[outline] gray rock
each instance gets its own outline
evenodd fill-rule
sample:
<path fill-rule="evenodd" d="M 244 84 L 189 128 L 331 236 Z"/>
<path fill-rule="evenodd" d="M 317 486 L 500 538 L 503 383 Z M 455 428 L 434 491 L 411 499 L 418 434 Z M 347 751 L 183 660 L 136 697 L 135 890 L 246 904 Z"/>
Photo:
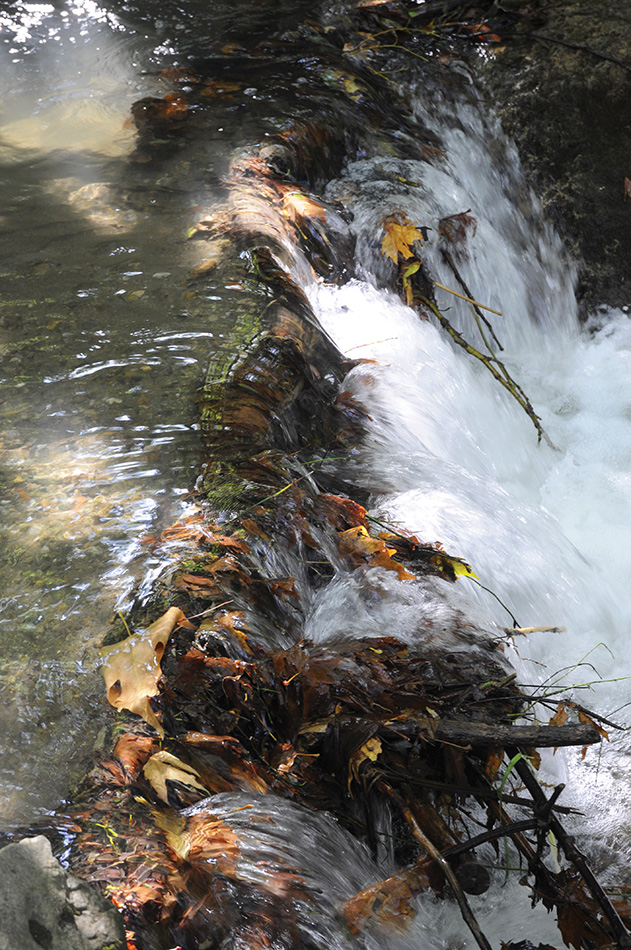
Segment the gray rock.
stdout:
<path fill-rule="evenodd" d="M 579 294 L 586 310 L 599 302 L 619 306 L 629 303 L 631 292 L 628 275 L 631 252 L 631 199 L 625 200 L 625 178 L 631 178 L 631 113 L 628 94 L 631 86 L 631 0 L 599 0 L 598 4 L 577 0 L 564 0 L 551 4 L 530 4 L 542 14 L 538 19 L 526 15 L 529 8 L 509 26 L 523 37 L 507 32 L 505 49 L 495 59 L 489 58 L 485 72 L 506 131 L 516 140 L 523 160 L 547 212 L 583 264 Z"/>
<path fill-rule="evenodd" d="M 0 852 L 0 950 L 122 950 L 125 946 L 125 933 L 122 918 L 111 904 L 89 885 L 65 871 L 53 855 L 49 841 L 44 836 L 36 836 L 5 847 Z"/>

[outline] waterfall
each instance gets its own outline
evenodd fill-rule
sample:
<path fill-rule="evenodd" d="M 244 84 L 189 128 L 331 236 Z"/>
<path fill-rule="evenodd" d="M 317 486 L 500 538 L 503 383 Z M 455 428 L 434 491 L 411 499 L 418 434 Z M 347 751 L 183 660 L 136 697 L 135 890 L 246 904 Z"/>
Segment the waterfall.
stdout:
<path fill-rule="evenodd" d="M 576 269 L 522 174 L 516 151 L 468 69 L 452 59 L 444 86 L 411 79 L 405 111 L 400 101 L 387 114 L 383 85 L 345 59 L 324 30 L 286 41 L 280 64 L 216 40 L 217 72 L 229 80 L 183 79 L 174 41 L 167 36 L 171 12 L 139 35 L 95 4 L 88 5 L 96 40 L 77 46 L 77 64 L 87 70 L 99 35 L 118 38 L 97 64 L 96 76 L 81 81 L 86 124 L 56 81 L 42 110 L 49 126 L 30 118 L 32 91 L 16 97 L 4 124 L 2 154 L 18 167 L 16 207 L 31 194 L 50 212 L 52 236 L 18 250 L 12 280 L 29 282 L 29 295 L 7 302 L 11 398 L 24 389 L 19 406 L 8 412 L 19 420 L 0 434 L 27 475 L 11 483 L 12 538 L 28 523 L 27 544 L 19 558 L 7 547 L 12 596 L 1 607 L 14 609 L 20 619 L 24 557 L 46 566 L 38 581 L 46 594 L 24 590 L 35 618 L 23 638 L 11 612 L 2 619 L 20 646 L 14 683 L 35 669 L 47 701 L 75 722 L 62 726 L 66 746 L 91 730 L 100 699 L 85 698 L 83 718 L 47 681 L 63 678 L 65 667 L 47 662 L 41 620 L 76 663 L 57 569 L 87 559 L 84 568 L 64 583 L 73 589 L 72 612 L 87 642 L 89 589 L 106 592 L 109 615 L 114 587 L 127 609 L 134 572 L 145 573 L 136 606 L 150 601 L 163 568 L 161 555 L 140 548 L 160 535 L 160 496 L 175 495 L 164 518 L 193 515 L 186 502 L 189 473 L 198 466 L 192 393 L 212 339 L 219 379 L 224 383 L 237 350 L 265 337 L 265 320 L 276 301 L 251 267 L 254 246 L 289 268 L 326 332 L 352 362 L 344 387 L 366 409 L 366 436 L 331 460 L 338 484 L 356 487 L 369 500 L 370 515 L 447 550 L 472 566 L 454 585 L 429 574 L 414 578 L 378 567 L 345 570 L 333 528 L 313 546 L 320 552 L 330 545 L 320 583 L 285 537 L 218 540 L 229 573 L 249 544 L 259 590 L 280 609 L 255 632 L 271 648 L 321 656 L 343 643 L 393 637 L 412 653 L 423 636 L 438 649 L 451 646 L 465 625 L 473 664 L 477 644 L 495 638 L 546 718 L 559 700 L 569 699 L 627 726 L 630 561 L 626 540 L 631 519 L 631 323 L 626 312 L 602 308 L 584 323 L 574 297 Z M 228 860 L 230 949 L 248 945 L 249 923 L 270 914 L 282 927 L 277 946 L 299 940 L 308 950 L 453 950 L 473 945 L 453 903 L 425 890 L 405 928 L 369 920 L 357 940 L 342 920 L 342 903 L 398 870 L 395 841 L 399 832 L 386 802 L 357 820 L 358 834 L 276 779 L 292 768 L 276 748 L 263 764 L 246 760 L 247 733 L 192 736 L 233 749 L 241 785 L 226 768 L 212 795 L 186 808 L 129 793 L 133 780 L 124 774 L 119 788 L 150 827 L 158 867 L 158 833 L 187 862 L 195 828 L 221 828 L 219 855 L 200 834 L 200 912 Z M 539 779 L 567 783 L 562 805 L 576 806 L 567 823 L 585 844 L 605 884 L 624 880 L 631 851 L 627 819 L 631 809 L 626 731 L 582 759 L 580 751 L 544 752 Z M 431 317 L 423 319 L 394 292 L 396 272 L 381 252 L 382 225 L 388 215 L 405 215 L 424 234 L 420 253 L 438 304 L 456 331 L 482 349 L 477 317 L 463 296 L 473 296 L 488 313 L 503 349 L 495 348 L 514 380 L 525 390 L 547 436 L 540 441 L 529 417 L 486 367 L 460 348 Z M 289 152 L 278 143 L 295 118 L 309 128 L 311 109 L 322 127 L 332 116 L 344 124 L 335 167 L 317 169 L 323 196 L 292 191 L 279 222 L 265 220 L 273 203 L 261 188 L 266 136 L 274 140 L 267 154 Z M 492 868 L 493 887 L 470 904 L 494 949 L 503 940 L 557 943 L 554 919 L 520 886 L 524 868 L 507 867 L 506 855 L 482 845 L 482 859 Z M 219 204 L 220 177 L 248 136 L 240 172 L 255 157 L 243 203 L 234 214 L 256 218 L 262 242 L 244 246 L 239 274 L 228 276 L 220 239 L 208 265 L 191 235 L 191 208 Z M 355 246 L 352 278 L 316 277 L 307 255 L 286 231 L 317 196 L 322 248 Z M 9 723 L 10 777 L 29 742 L 31 759 L 41 759 L 30 785 L 47 784 L 37 777 L 57 772 L 54 743 L 31 737 L 42 720 L 35 702 Z M 15 44 L 41 45 L 66 77 L 45 40 L 29 33 L 31 12 L 70 46 L 90 31 L 53 7 L 22 4 Z M 183 125 L 120 128 L 133 97 L 159 104 L 170 81 Z M 70 291 L 56 274 L 60 261 L 40 261 L 58 228 L 67 229 Z M 192 615 L 211 656 L 215 605 Z M 248 640 L 229 615 L 216 659 L 230 665 L 230 636 Z M 273 498 L 315 475 L 299 462 Z M 113 840 L 128 830 L 89 821 L 85 834 Z M 41 448 L 54 488 L 32 486 Z M 63 794 L 52 787 L 33 791 L 34 811 Z M 338 359 L 328 378 L 332 392 L 348 363 Z M 181 49 L 196 50 L 195 15 Z M 31 437 L 36 454 L 18 429 L 40 418 Z M 261 749 L 277 742 L 261 719 Z M 53 598 L 59 629 L 49 623 L 45 597 Z M 225 730 L 232 729 L 232 694 L 226 693 Z M 106 609 L 94 607 L 91 628 L 99 630 Z M 261 447 L 273 410 L 258 420 Z M 231 23 L 232 4 L 219 4 L 222 22 Z M 462 235 L 446 232 L 445 220 L 460 221 Z M 339 781 L 351 800 L 352 770 Z M 47 295 L 41 321 L 33 297 Z M 284 688 L 301 674 L 276 674 Z M 228 534 L 240 516 L 221 516 Z M 64 680 L 69 694 L 84 672 Z M 100 79 L 111 72 L 117 80 L 105 89 Z"/>
<path fill-rule="evenodd" d="M 626 726 L 630 719 L 626 704 L 631 664 L 626 643 L 631 617 L 628 527 L 631 522 L 631 422 L 628 381 L 631 356 L 631 323 L 626 312 L 602 309 L 581 326 L 574 296 L 575 269 L 523 178 L 518 158 L 481 95 L 471 88 L 459 100 L 415 101 L 416 111 L 429 114 L 444 143 L 444 156 L 437 164 L 376 158 L 352 163 L 327 192 L 351 206 L 365 278 L 336 287 L 320 283 L 309 288 L 314 308 L 327 331 L 346 355 L 370 361 L 352 371 L 348 384 L 372 416 L 364 453 L 351 463 L 355 480 L 371 489 L 376 513 L 429 541 L 438 541 L 471 563 L 485 589 L 466 579 L 459 584 L 459 607 L 502 628 L 513 625 L 505 604 L 521 626 L 563 627 L 564 631 L 536 633 L 516 641 L 511 657 L 523 682 L 569 696 Z M 501 357 L 528 394 L 553 445 L 538 444 L 535 430 L 517 403 L 477 364 L 439 329 L 421 320 L 394 295 L 379 289 L 371 268 L 369 242 L 384 214 L 403 208 L 413 223 L 431 229 L 424 250 L 431 276 L 440 283 L 459 289 L 437 250 L 438 219 L 467 210 L 478 224 L 459 260 L 459 268 L 476 299 L 502 312 L 490 317 L 504 349 Z M 624 867 L 630 848 L 620 801 L 630 795 L 621 770 L 630 753 L 624 734 L 613 734 L 611 743 L 581 764 L 575 755 L 545 756 L 552 775 L 573 774 L 570 795 L 589 815 L 589 832 L 595 839 L 616 833 L 616 857 L 609 853 L 606 864 Z M 406 630 L 407 617 L 424 606 L 391 596 L 380 618 L 371 603 L 369 625 L 377 629 Z M 453 323 L 477 346 L 479 338 L 470 306 L 437 288 L 437 298 Z M 312 636 L 322 619 L 342 608 L 353 616 L 346 591 L 335 609 L 318 605 Z M 402 179 L 414 185 L 398 192 L 391 182 Z M 436 610 L 436 597 L 429 599 L 426 609 Z"/>

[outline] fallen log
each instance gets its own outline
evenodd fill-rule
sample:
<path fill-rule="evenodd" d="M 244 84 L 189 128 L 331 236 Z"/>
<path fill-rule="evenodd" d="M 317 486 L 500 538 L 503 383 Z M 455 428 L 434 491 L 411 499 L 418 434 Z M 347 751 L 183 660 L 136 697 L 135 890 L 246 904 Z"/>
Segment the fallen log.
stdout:
<path fill-rule="evenodd" d="M 436 730 L 436 739 L 474 747 L 488 747 L 549 748 L 571 746 L 583 746 L 601 742 L 601 737 L 595 727 L 588 723 L 556 725 L 486 723 L 473 721 L 441 720 Z"/>

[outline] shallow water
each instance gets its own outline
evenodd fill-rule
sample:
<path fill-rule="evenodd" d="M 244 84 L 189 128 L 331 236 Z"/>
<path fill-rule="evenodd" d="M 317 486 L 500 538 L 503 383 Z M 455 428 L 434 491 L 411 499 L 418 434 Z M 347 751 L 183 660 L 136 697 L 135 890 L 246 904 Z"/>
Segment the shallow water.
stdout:
<path fill-rule="evenodd" d="M 248 308 L 248 295 L 223 274 L 198 286 L 187 277 L 204 256 L 203 244 L 185 239 L 189 228 L 219 196 L 218 184 L 235 146 L 257 141 L 291 105 L 293 74 L 276 94 L 252 84 L 232 101 L 209 102 L 179 144 L 148 163 L 130 160 L 137 145 L 125 121 L 136 98 L 163 94 L 158 68 L 176 63 L 181 50 L 197 57 L 265 29 L 272 13 L 291 29 L 295 5 L 254 5 L 246 20 L 232 6 L 161 6 L 159 19 L 136 4 L 120 4 L 113 13 L 89 4 L 0 6 L 5 109 L 0 120 L 0 174 L 3 184 L 0 310 L 0 480 L 2 517 L 0 639 L 0 792 L 4 822 L 28 822 L 59 803 L 107 719 L 94 650 L 114 609 L 125 609 L 133 584 L 160 567 L 146 541 L 189 508 L 188 492 L 201 463 L 194 399 L 208 361 L 239 348 L 239 318 Z M 328 190 L 352 210 L 363 276 L 340 288 L 316 283 L 308 289 L 319 317 L 344 352 L 377 360 L 354 370 L 348 381 L 373 418 L 365 448 L 348 466 L 348 476 L 372 491 L 375 511 L 470 562 L 487 592 L 465 578 L 447 590 L 443 584 L 407 585 L 376 570 L 367 586 L 338 578 L 311 603 L 304 633 L 317 642 L 352 633 L 416 637 L 420 617 L 447 618 L 461 610 L 500 635 L 511 623 L 563 625 L 565 634 L 534 634 L 510 653 L 522 680 L 537 685 L 556 678 L 555 695 L 572 683 L 592 683 L 582 702 L 626 722 L 629 559 L 631 424 L 628 383 L 631 325 L 626 312 L 602 314 L 591 327 L 579 327 L 573 291 L 574 270 L 523 181 L 516 155 L 464 76 L 458 104 L 418 92 L 414 106 L 443 136 L 445 157 L 437 165 L 381 157 L 354 162 Z M 469 209 L 478 225 L 457 262 L 476 298 L 503 313 L 492 321 L 506 349 L 503 358 L 532 400 L 553 445 L 539 444 L 532 424 L 508 394 L 439 331 L 378 287 L 373 272 L 382 268 L 374 238 L 383 215 L 401 208 L 431 232 L 424 252 L 436 281 L 454 286 L 435 243 L 439 218 Z M 571 796 L 600 821 L 589 820 L 594 854 L 615 839 L 612 877 L 628 860 L 628 787 L 622 784 L 629 752 L 625 734 L 579 772 L 573 756 L 545 757 L 551 778 L 573 774 Z M 356 889 L 377 873 L 371 859 L 325 818 L 308 823 L 288 809 L 278 832 L 287 850 L 313 834 L 350 853 L 341 878 Z M 505 892 L 476 906 L 484 930 L 516 938 L 524 924 L 526 899 L 514 909 Z M 437 946 L 468 946 L 458 917 L 424 907 L 411 940 L 435 931 Z M 446 294 L 437 299 L 471 340 L 477 332 L 467 308 Z M 313 868 L 332 858 L 324 846 L 312 868 L 306 839 L 293 858 L 305 857 L 321 891 L 330 886 Z M 528 917 L 528 939 L 554 940 L 548 921 Z M 273 847 L 252 834 L 253 853 Z M 397 192 L 396 175 L 415 186 Z M 276 802 L 258 804 L 275 818 Z M 236 796 L 215 807 L 237 808 Z"/>
<path fill-rule="evenodd" d="M 203 242 L 187 241 L 187 232 L 218 195 L 218 182 L 229 161 L 240 103 L 208 107 L 201 124 L 173 150 L 147 163 L 130 162 L 137 142 L 128 121 L 130 105 L 141 96 L 165 94 L 157 72 L 174 61 L 170 37 L 178 37 L 176 11 L 170 23 L 128 8 L 114 14 L 91 2 L 58 5 L 17 3 L 0 7 L 0 83 L 4 105 L 0 117 L 0 180 L 2 184 L 0 304 L 0 661 L 0 797 L 3 820 L 28 822 L 42 809 L 53 808 L 70 785 L 77 758 L 92 750 L 106 717 L 95 649 L 114 610 L 125 608 L 131 588 L 156 565 L 147 539 L 188 510 L 190 490 L 201 462 L 195 398 L 209 360 L 238 346 L 231 333 L 251 301 L 228 280 L 189 282 L 189 272 L 206 257 Z"/>

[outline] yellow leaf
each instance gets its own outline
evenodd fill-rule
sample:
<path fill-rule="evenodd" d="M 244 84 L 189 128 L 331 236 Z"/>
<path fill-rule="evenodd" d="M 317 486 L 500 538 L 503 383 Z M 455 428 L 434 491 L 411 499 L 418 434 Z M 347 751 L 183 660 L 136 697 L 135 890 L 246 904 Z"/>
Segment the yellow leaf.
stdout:
<path fill-rule="evenodd" d="M 415 256 L 412 246 L 416 243 L 422 243 L 422 234 L 401 211 L 384 218 L 381 223 L 384 233 L 382 240 L 382 254 L 391 259 L 396 265 L 400 257 L 407 259 Z"/>
<path fill-rule="evenodd" d="M 139 715 L 163 736 L 164 732 L 149 703 L 150 697 L 158 694 L 158 682 L 161 675 L 160 662 L 170 635 L 177 624 L 186 618 L 180 608 L 170 607 L 165 614 L 143 631 L 133 634 L 124 640 L 100 650 L 104 662 L 103 673 L 106 685 L 108 702 L 118 710 L 126 709 Z"/>
<path fill-rule="evenodd" d="M 353 780 L 359 781 L 359 770 L 362 764 L 366 761 L 376 761 L 382 750 L 382 743 L 378 738 L 372 737 L 357 750 L 351 757 L 349 761 L 348 787 L 349 791 Z"/>
<path fill-rule="evenodd" d="M 167 781 L 176 781 L 189 787 L 200 789 L 207 797 L 209 793 L 203 784 L 199 781 L 200 777 L 196 770 L 173 755 L 165 751 L 161 751 L 151 756 L 143 768 L 143 773 L 158 795 L 162 800 L 168 803 Z"/>
<path fill-rule="evenodd" d="M 413 579 L 414 575 L 407 571 L 401 563 L 393 559 L 392 555 L 397 554 L 396 549 L 388 547 L 383 539 L 372 537 L 362 525 L 339 532 L 340 554 L 358 562 L 368 558 L 372 566 L 379 566 L 396 572 L 399 580 Z"/>
<path fill-rule="evenodd" d="M 454 574 L 479 579 L 472 569 L 469 564 L 458 558 L 452 557 L 441 552 L 440 554 L 434 556 L 431 560 L 434 564 L 438 566 L 439 570 L 444 570 L 446 565 L 453 570 Z"/>

